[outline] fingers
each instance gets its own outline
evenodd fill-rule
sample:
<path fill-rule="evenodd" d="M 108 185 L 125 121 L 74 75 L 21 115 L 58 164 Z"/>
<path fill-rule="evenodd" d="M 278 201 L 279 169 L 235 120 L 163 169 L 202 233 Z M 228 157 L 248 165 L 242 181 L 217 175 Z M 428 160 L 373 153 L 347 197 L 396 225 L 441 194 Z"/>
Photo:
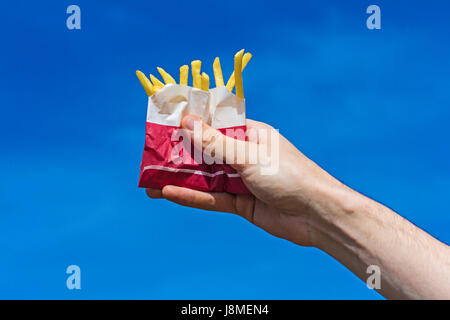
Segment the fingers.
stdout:
<path fill-rule="evenodd" d="M 263 122 L 258 121 L 249 119 L 246 119 L 246 123 L 247 129 L 269 129 L 273 127 Z"/>
<path fill-rule="evenodd" d="M 252 223 L 254 223 L 255 197 L 247 194 L 235 195 L 227 193 L 204 192 L 176 186 L 168 185 L 161 190 L 157 189 L 146 189 L 146 193 L 150 198 L 155 199 L 163 198 L 180 205 L 204 210 L 213 211 L 224 212 L 236 214 L 246 219 Z"/>
<path fill-rule="evenodd" d="M 268 144 L 268 136 L 270 136 L 271 130 L 274 130 L 271 126 L 265 123 L 253 120 L 248 119 L 246 120 L 247 134 L 247 140 L 250 142 L 257 144 Z"/>
<path fill-rule="evenodd" d="M 162 198 L 162 190 L 160 189 L 152 189 L 148 188 L 146 189 L 146 193 L 150 198 L 154 199 L 158 199 Z"/>
<path fill-rule="evenodd" d="M 193 115 L 187 115 L 182 120 L 181 127 L 191 134 L 191 139 L 193 142 L 195 148 L 203 151 L 213 158 L 223 161 L 239 171 L 241 167 L 246 161 L 246 153 L 249 151 L 248 142 L 232 138 L 222 134 L 222 133 L 206 124 L 200 117 Z"/>
<path fill-rule="evenodd" d="M 162 191 L 162 196 L 168 200 L 181 205 L 205 210 L 235 213 L 234 200 L 235 196 L 227 193 L 216 193 L 204 192 L 171 185 L 163 187 Z"/>

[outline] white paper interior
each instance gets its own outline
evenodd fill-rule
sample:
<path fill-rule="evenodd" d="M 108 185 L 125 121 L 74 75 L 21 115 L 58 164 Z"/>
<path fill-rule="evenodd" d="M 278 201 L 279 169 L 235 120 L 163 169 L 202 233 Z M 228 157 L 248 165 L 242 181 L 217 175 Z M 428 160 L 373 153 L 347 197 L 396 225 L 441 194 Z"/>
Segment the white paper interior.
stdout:
<path fill-rule="evenodd" d="M 207 123 L 216 129 L 232 127 L 245 125 L 245 100 L 237 97 L 226 89 L 226 87 L 220 87 L 212 89 L 208 92 L 198 89 L 186 86 L 175 84 L 167 84 L 155 94 L 149 97 L 148 101 L 147 122 L 170 126 L 180 126 L 182 117 L 187 114 L 194 114 L 199 116 Z"/>

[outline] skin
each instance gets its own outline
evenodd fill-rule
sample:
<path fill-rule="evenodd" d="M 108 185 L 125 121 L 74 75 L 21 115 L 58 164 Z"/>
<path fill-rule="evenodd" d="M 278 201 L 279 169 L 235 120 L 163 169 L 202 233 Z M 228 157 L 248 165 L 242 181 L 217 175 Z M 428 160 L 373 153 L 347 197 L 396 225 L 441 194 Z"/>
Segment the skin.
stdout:
<path fill-rule="evenodd" d="M 251 191 L 252 195 L 234 195 L 226 193 L 203 192 L 174 186 L 166 186 L 161 190 L 147 188 L 146 193 L 151 198 L 163 198 L 181 205 L 207 210 L 233 213 L 239 215 L 271 234 L 302 246 L 311 246 L 321 249 L 340 262 L 365 282 L 372 272 L 367 273 L 368 266 L 375 265 L 381 269 L 381 288 L 376 290 L 387 299 L 450 299 L 450 248 L 403 218 L 390 209 L 370 199 L 346 186 L 330 175 L 305 156 L 285 138 L 276 133 L 279 137 L 279 171 L 272 175 L 261 175 L 261 164 L 236 164 L 236 158 L 228 158 L 225 152 L 215 152 L 214 157 L 222 159 L 239 173 L 247 188 Z M 195 147 L 204 149 L 214 147 L 217 151 L 231 139 L 205 124 L 196 116 L 188 115 L 183 118 L 182 125 L 191 135 L 195 121 L 202 126 L 202 141 L 196 143 Z M 270 141 L 261 137 L 251 137 L 248 142 L 232 140 L 232 142 L 248 151 L 252 144 L 264 144 L 271 148 Z M 247 119 L 247 128 L 273 130 L 270 126 L 264 123 Z M 265 161 L 273 161 L 267 155 Z"/>

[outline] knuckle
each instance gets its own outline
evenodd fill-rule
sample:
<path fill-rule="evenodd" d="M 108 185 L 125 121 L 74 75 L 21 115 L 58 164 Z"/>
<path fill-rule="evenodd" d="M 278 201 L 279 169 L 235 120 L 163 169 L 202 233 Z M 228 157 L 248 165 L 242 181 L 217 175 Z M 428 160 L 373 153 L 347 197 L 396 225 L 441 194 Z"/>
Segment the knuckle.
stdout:
<path fill-rule="evenodd" d="M 209 145 L 215 145 L 221 138 L 221 134 L 220 132 L 213 129 L 207 129 L 209 130 L 205 130 L 203 136 L 203 144 L 205 147 Z"/>

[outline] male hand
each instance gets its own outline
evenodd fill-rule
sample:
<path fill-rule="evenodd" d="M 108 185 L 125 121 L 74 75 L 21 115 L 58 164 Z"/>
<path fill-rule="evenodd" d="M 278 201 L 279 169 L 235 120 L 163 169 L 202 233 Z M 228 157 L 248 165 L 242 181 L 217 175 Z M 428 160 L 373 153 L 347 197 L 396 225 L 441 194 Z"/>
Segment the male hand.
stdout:
<path fill-rule="evenodd" d="M 224 136 L 217 130 L 202 122 L 199 117 L 188 115 L 182 120 L 182 128 L 192 133 L 196 121 L 201 122 L 202 134 L 201 145 L 195 145 L 203 150 L 208 147 L 216 150 L 215 157 L 220 158 L 234 168 L 240 175 L 243 181 L 252 194 L 248 195 L 235 195 L 227 193 L 204 192 L 175 186 L 165 186 L 162 190 L 156 189 L 147 189 L 147 193 L 150 198 L 163 198 L 185 206 L 214 211 L 228 212 L 238 214 L 257 226 L 276 236 L 281 237 L 303 246 L 310 246 L 317 245 L 317 237 L 315 227 L 321 219 L 318 215 L 317 209 L 328 205 L 321 196 L 328 190 L 335 193 L 342 189 L 348 189 L 306 157 L 272 127 L 262 122 L 247 120 L 247 130 L 256 133 L 263 131 L 267 134 L 249 135 L 249 141 L 240 141 Z M 236 163 L 240 155 L 236 151 L 233 159 L 227 159 L 226 149 L 221 146 L 228 146 L 238 144 L 236 149 L 247 154 L 247 161 L 241 164 Z M 255 164 L 248 164 L 248 150 L 259 150 L 268 150 L 259 156 L 265 158 Z M 261 174 L 262 168 L 279 161 L 279 168 L 275 174 Z M 277 140 L 279 149 L 275 159 L 273 159 L 271 149 L 275 142 L 273 138 Z"/>

